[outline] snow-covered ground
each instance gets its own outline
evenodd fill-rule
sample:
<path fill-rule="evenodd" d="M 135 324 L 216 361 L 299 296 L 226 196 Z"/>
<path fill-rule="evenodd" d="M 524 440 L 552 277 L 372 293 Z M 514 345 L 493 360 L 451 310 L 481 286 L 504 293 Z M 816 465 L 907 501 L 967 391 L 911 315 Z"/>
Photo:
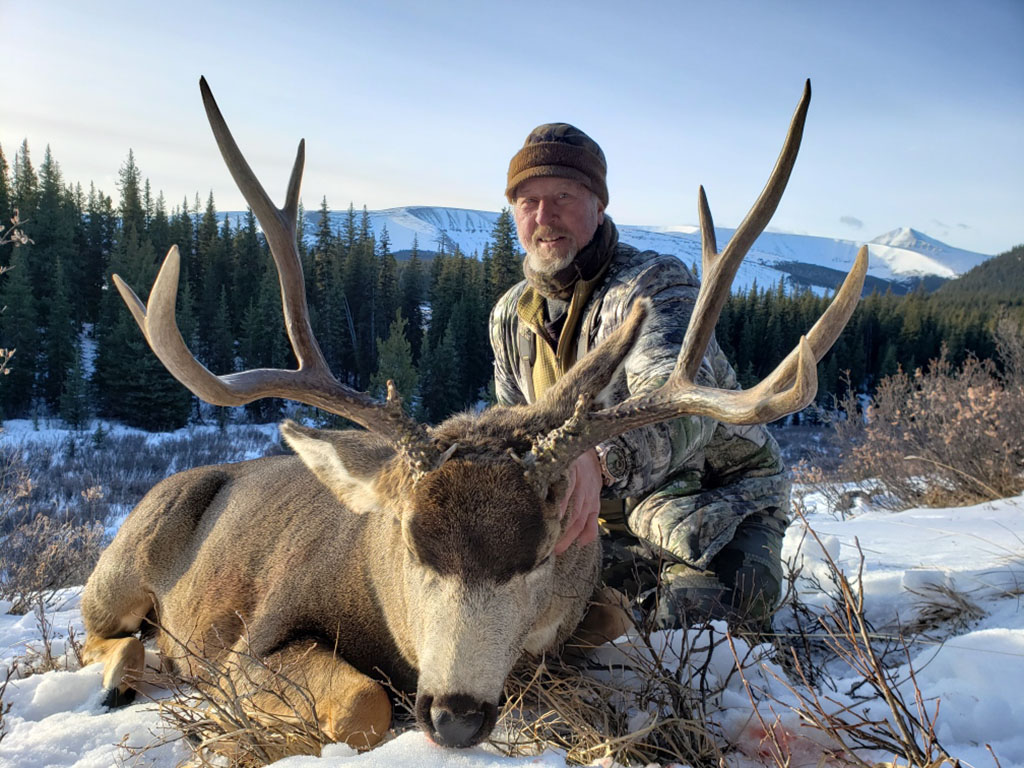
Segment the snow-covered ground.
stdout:
<path fill-rule="evenodd" d="M 949 754 L 973 766 L 1009 766 L 1024 766 L 1024 610 L 1024 496 L 956 509 L 917 509 L 894 513 L 861 507 L 843 521 L 815 506 L 811 495 L 808 520 L 821 542 L 809 537 L 801 521 L 794 524 L 787 535 L 784 556 L 804 570 L 800 582 L 803 601 L 813 607 L 827 604 L 828 571 L 823 554 L 828 553 L 851 579 L 857 576 L 861 551 L 867 615 L 879 635 L 906 627 L 956 592 L 979 611 L 964 627 L 948 622 L 911 646 L 909 657 L 928 712 L 938 707 L 936 735 Z M 0 765 L 4 768 L 110 768 L 121 760 L 134 765 L 118 745 L 140 747 L 166 736 L 154 703 L 140 703 L 110 712 L 100 706 L 100 667 L 94 665 L 73 671 L 53 671 L 10 681 L 4 699 L 12 707 L 6 717 L 7 734 L 0 743 Z M 439 748 L 414 731 L 406 731 L 369 753 L 358 754 L 343 745 L 328 746 L 321 757 L 293 757 L 275 763 L 275 768 L 365 768 L 369 766 L 419 766 L 423 768 L 502 768 L 514 766 L 565 766 L 565 756 L 557 752 L 507 759 L 486 746 L 458 752 Z M 753 687 L 770 691 L 777 703 L 761 705 L 766 723 L 778 716 L 793 747 L 794 765 L 819 763 L 821 738 L 800 725 L 797 715 L 786 708 L 796 700 L 772 676 L 784 674 L 776 664 L 766 661 L 746 671 Z M 733 675 L 717 704 L 721 728 L 742 750 L 730 754 L 731 765 L 752 765 L 767 748 L 758 741 L 762 731 L 739 678 Z M 0 603 L 0 661 L 7 663 L 39 646 L 39 628 L 35 616 L 6 616 L 7 605 Z M 69 631 L 82 638 L 77 589 L 48 615 L 55 633 L 54 653 L 63 653 Z M 148 750 L 139 764 L 170 768 L 188 756 L 180 741 Z M 827 665 L 837 683 L 830 708 L 851 703 L 856 680 L 834 660 Z M 731 665 L 731 652 L 722 644 L 710 669 L 724 680 Z M 683 632 L 663 633 L 654 639 L 669 648 L 683 644 Z M 863 701 L 856 708 L 870 717 L 886 715 L 879 702 Z M 608 646 L 600 652 L 607 661 L 615 661 L 620 652 Z M 914 691 L 904 681 L 901 691 L 912 704 Z M 906 666 L 897 669 L 896 678 L 907 680 Z"/>

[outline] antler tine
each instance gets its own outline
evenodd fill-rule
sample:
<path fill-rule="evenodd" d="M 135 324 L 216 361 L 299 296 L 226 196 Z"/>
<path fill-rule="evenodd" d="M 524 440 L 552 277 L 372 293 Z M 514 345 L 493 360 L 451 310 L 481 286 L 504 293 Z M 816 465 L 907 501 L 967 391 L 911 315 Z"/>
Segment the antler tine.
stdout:
<path fill-rule="evenodd" d="M 226 165 L 247 203 L 251 206 L 268 242 L 279 276 L 286 329 L 301 370 L 309 366 L 328 368 L 311 328 L 296 239 L 298 204 L 304 161 L 304 140 L 300 141 L 287 190 L 285 206 L 279 209 L 273 204 L 238 147 L 204 77 L 200 78 L 200 87 L 204 105 L 211 128 Z"/>
<path fill-rule="evenodd" d="M 299 365 L 298 370 L 258 369 L 218 376 L 207 369 L 190 352 L 176 324 L 175 309 L 181 259 L 177 247 L 170 248 L 145 305 L 120 277 L 114 274 L 114 282 L 155 354 L 173 376 L 200 398 L 215 405 L 238 406 L 266 397 L 277 397 L 305 403 L 356 422 L 394 442 L 418 471 L 428 467 L 437 453 L 423 427 L 405 413 L 396 388 L 389 382 L 387 399 L 383 403 L 340 383 L 331 373 L 311 329 L 296 238 L 298 199 L 304 160 L 304 142 L 300 142 L 289 183 L 285 206 L 279 210 L 273 205 L 235 143 L 204 78 L 199 82 L 211 127 L 229 170 L 256 216 L 269 243 L 281 284 L 283 308 L 288 334 Z"/>
<path fill-rule="evenodd" d="M 750 247 L 767 225 L 777 208 L 787 184 L 798 153 L 811 95 L 810 79 L 807 79 L 801 100 L 795 111 L 782 149 L 765 187 L 721 254 L 717 252 L 712 218 L 703 187 L 700 188 L 698 203 L 702 236 L 702 264 L 701 287 L 673 376 L 692 381 L 698 370 L 739 266 Z"/>

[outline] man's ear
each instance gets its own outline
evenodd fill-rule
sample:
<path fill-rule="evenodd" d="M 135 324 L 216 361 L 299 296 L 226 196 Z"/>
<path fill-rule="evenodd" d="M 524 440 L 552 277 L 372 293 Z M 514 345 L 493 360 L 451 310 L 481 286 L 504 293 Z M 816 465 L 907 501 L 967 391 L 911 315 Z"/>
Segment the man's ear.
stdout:
<path fill-rule="evenodd" d="M 382 468 L 394 455 L 394 448 L 379 436 L 360 430 L 335 431 L 308 428 L 286 419 L 279 428 L 283 438 L 315 476 L 352 512 L 361 513 L 380 506 L 375 489 L 375 482 Z"/>

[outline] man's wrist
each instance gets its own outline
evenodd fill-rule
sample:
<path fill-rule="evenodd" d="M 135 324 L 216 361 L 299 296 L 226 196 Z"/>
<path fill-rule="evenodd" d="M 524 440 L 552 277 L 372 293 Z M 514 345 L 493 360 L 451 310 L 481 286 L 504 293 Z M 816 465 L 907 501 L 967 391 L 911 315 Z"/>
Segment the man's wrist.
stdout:
<path fill-rule="evenodd" d="M 627 474 L 625 455 L 621 447 L 613 443 L 605 443 L 597 445 L 595 449 L 598 457 L 604 486 L 611 486 L 622 480 Z"/>

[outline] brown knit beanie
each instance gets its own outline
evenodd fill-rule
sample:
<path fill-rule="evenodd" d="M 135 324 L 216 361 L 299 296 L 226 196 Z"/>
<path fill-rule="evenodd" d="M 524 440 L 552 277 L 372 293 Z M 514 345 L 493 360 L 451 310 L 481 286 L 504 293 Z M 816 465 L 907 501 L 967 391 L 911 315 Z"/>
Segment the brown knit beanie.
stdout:
<path fill-rule="evenodd" d="M 583 184 L 597 196 L 603 206 L 608 205 L 608 192 L 606 182 L 607 165 L 604 154 L 598 144 L 586 134 L 573 126 L 565 123 L 552 123 L 539 126 L 528 135 L 523 146 L 511 160 L 508 171 L 506 196 L 510 203 L 514 201 L 515 189 L 523 182 L 534 177 L 552 177 L 567 178 Z"/>

